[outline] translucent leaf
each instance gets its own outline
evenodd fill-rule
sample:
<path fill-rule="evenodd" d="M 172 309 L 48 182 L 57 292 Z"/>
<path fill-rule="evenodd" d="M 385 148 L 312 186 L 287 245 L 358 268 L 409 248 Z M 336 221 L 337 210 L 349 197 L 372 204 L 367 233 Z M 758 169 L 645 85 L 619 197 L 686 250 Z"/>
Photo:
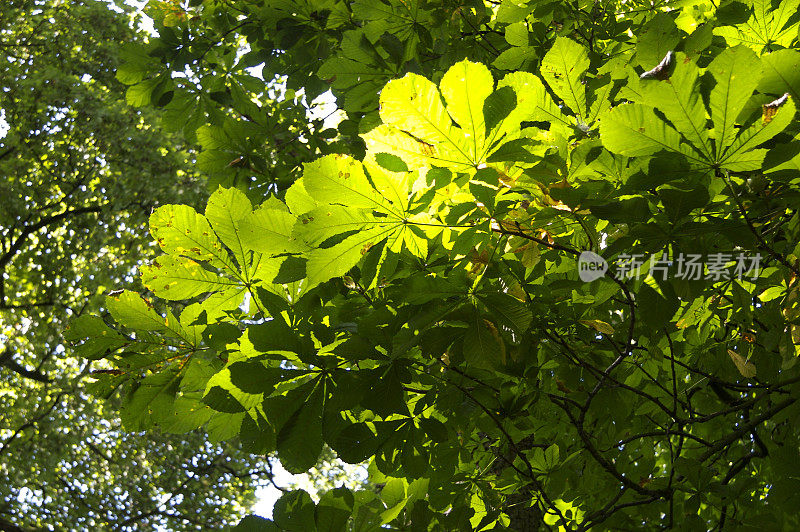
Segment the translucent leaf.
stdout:
<path fill-rule="evenodd" d="M 706 126 L 706 110 L 701 96 L 699 79 L 700 69 L 682 53 L 677 53 L 675 57 L 675 67 L 670 79 L 662 81 L 656 80 L 642 80 L 640 84 L 641 101 L 657 108 L 667 117 L 681 134 L 708 160 L 714 159 L 708 137 L 708 130 Z"/>
<path fill-rule="evenodd" d="M 767 149 L 756 149 L 745 152 L 738 152 L 726 158 L 720 167 L 733 172 L 756 171 L 761 169 L 767 152 Z"/>
<path fill-rule="evenodd" d="M 721 161 L 724 166 L 727 160 L 739 154 L 756 147 L 769 140 L 782 131 L 789 125 L 794 118 L 796 109 L 794 104 L 790 99 L 780 106 L 775 115 L 768 118 L 763 118 L 759 117 L 754 124 L 739 133 L 733 143 L 726 151 Z"/>
<path fill-rule="evenodd" d="M 672 17 L 666 13 L 660 12 L 647 22 L 641 32 L 637 35 L 636 56 L 637 61 L 645 70 L 649 70 L 656 66 L 668 52 L 674 49 L 681 37 L 681 33 L 678 29 Z"/>
<path fill-rule="evenodd" d="M 504 87 L 510 87 L 515 91 L 517 106 L 503 123 L 510 124 L 518 124 L 523 121 L 536 121 L 551 122 L 568 127 L 570 124 L 569 120 L 551 98 L 544 85 L 538 77 L 528 72 L 517 72 L 506 75 L 498 84 L 498 89 Z"/>
<path fill-rule="evenodd" d="M 784 49 L 762 56 L 761 61 L 764 73 L 757 87 L 759 92 L 780 95 L 788 91 L 794 101 L 800 101 L 800 51 L 789 49 Z"/>
<path fill-rule="evenodd" d="M 409 73 L 402 78 L 390 81 L 382 90 L 380 96 L 380 117 L 384 124 L 390 125 L 407 132 L 418 138 L 430 143 L 452 144 L 451 137 L 452 122 L 443 103 L 438 89 L 435 84 L 420 75 Z"/>
<path fill-rule="evenodd" d="M 543 58 L 541 66 L 542 76 L 556 95 L 561 98 L 568 107 L 583 121 L 587 115 L 587 107 L 586 92 L 581 80 L 589 66 L 589 62 L 587 50 L 579 44 L 565 37 L 558 37 L 552 47 Z"/>
<path fill-rule="evenodd" d="M 315 249 L 310 253 L 306 267 L 307 275 L 307 281 L 309 288 L 330 279 L 343 275 L 359 262 L 364 255 L 375 245 L 389 237 L 397 238 L 400 227 L 377 224 L 373 227 L 347 237 L 339 243 L 331 247 Z"/>
<path fill-rule="evenodd" d="M 148 302 L 138 294 L 134 292 L 125 290 L 121 292 L 111 294 L 106 299 L 106 305 L 113 318 L 122 325 L 135 329 L 140 329 L 146 331 L 161 331 L 168 330 L 164 318 L 156 312 Z"/>
<path fill-rule="evenodd" d="M 400 79 L 389 82 L 381 94 L 381 117 L 383 124 L 363 136 L 368 148 L 367 159 L 374 159 L 376 153 L 389 153 L 399 156 L 412 170 L 426 166 L 447 167 L 454 171 L 472 173 L 483 165 L 498 139 L 506 135 L 519 134 L 519 123 L 532 113 L 517 99 L 516 109 L 521 111 L 514 114 L 504 102 L 512 97 L 508 89 L 493 97 L 494 81 L 486 66 L 464 60 L 448 70 L 443 77 L 441 89 L 447 104 L 446 109 L 436 86 L 426 79 L 414 74 L 409 74 Z M 487 128 L 486 115 L 488 110 L 492 127 Z M 541 91 L 539 95 L 543 99 L 544 89 L 538 81 Z"/>
<path fill-rule="evenodd" d="M 220 239 L 233 253 L 246 276 L 246 271 L 249 261 L 247 250 L 243 243 L 241 234 L 242 230 L 246 225 L 242 222 L 252 213 L 252 206 L 246 195 L 240 190 L 233 188 L 224 188 L 220 187 L 210 197 L 206 207 L 205 216 Z"/>
<path fill-rule="evenodd" d="M 362 164 L 358 161 L 348 156 L 340 155 L 327 155 L 304 165 L 303 184 L 308 194 L 319 201 L 331 204 L 339 204 L 351 207 L 372 208 L 382 210 L 391 210 L 391 206 L 370 184 L 364 172 Z"/>
<path fill-rule="evenodd" d="M 462 152 L 454 149 L 452 144 L 443 144 L 433 145 L 412 136 L 398 129 L 385 125 L 381 125 L 362 135 L 362 137 L 367 147 L 367 160 L 374 160 L 376 154 L 383 153 L 390 153 L 398 156 L 411 168 L 421 168 L 430 166 L 449 167 L 456 171 L 467 171 L 473 167 L 472 161 L 465 158 Z"/>
<path fill-rule="evenodd" d="M 217 266 L 236 271 L 229 259 L 225 250 L 205 217 L 199 214 L 192 208 L 186 205 L 167 205 L 159 208 L 150 216 L 150 225 L 151 233 L 163 251 L 173 255 L 181 255 L 202 261 L 209 261 Z"/>
<path fill-rule="evenodd" d="M 127 430 L 135 432 L 151 427 L 154 423 L 166 414 L 173 412 L 175 397 L 173 388 L 177 386 L 179 375 L 178 367 L 171 367 L 160 372 L 146 377 L 127 398 L 120 411 L 120 419 Z"/>
<path fill-rule="evenodd" d="M 494 80 L 488 68 L 482 64 L 464 60 L 454 65 L 446 72 L 440 83 L 441 93 L 447 103 L 447 111 L 453 119 L 460 127 L 467 138 L 471 160 L 480 160 L 484 154 L 485 132 L 485 123 L 483 113 L 484 101 L 494 90 Z"/>
<path fill-rule="evenodd" d="M 240 235 L 242 243 L 245 248 L 269 255 L 274 255 L 289 252 L 300 252 L 307 248 L 303 243 L 292 237 L 292 229 L 296 220 L 296 216 L 282 210 L 262 206 L 251 213 L 243 220 Z"/>
<path fill-rule="evenodd" d="M 734 124 L 737 117 L 757 86 L 761 76 L 761 63 L 753 51 L 743 46 L 739 46 L 722 51 L 712 62 L 708 68 L 716 80 L 716 84 L 710 93 L 709 102 L 712 120 L 714 124 L 714 136 L 716 144 L 716 151 L 718 158 L 733 141 L 735 134 Z"/>
<path fill-rule="evenodd" d="M 156 295 L 164 299 L 175 301 L 189 299 L 205 293 L 219 291 L 238 286 L 242 284 L 235 280 L 227 279 L 205 269 L 198 263 L 188 258 L 171 255 L 166 255 L 158 257 L 151 265 L 140 267 L 143 284 Z"/>
<path fill-rule="evenodd" d="M 651 108 L 640 104 L 624 104 L 616 107 L 602 117 L 600 128 L 601 139 L 605 147 L 612 152 L 627 156 L 635 156 L 650 155 L 660 150 L 681 151 L 680 144 L 680 135 L 664 121 L 657 116 Z"/>

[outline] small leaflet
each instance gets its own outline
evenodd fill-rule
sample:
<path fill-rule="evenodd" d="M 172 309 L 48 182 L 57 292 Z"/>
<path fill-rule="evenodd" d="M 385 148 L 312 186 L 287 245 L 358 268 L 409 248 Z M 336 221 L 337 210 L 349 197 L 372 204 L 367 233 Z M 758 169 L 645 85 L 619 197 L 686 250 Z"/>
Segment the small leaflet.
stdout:
<path fill-rule="evenodd" d="M 641 74 L 639 79 L 648 79 L 667 80 L 670 76 L 670 68 L 672 64 L 673 53 L 670 49 L 657 66 L 652 69 Z"/>

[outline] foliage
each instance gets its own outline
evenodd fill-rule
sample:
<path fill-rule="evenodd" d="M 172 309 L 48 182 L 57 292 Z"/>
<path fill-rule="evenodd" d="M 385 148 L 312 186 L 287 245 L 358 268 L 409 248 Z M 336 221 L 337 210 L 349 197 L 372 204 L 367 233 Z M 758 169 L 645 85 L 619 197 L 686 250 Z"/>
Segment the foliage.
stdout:
<path fill-rule="evenodd" d="M 116 413 L 118 398 L 102 403 L 86 391 L 88 373 L 98 368 L 69 357 L 62 334 L 70 319 L 100 310 L 102 295 L 111 287 L 130 283 L 135 265 L 155 251 L 142 236 L 151 208 L 169 202 L 198 203 L 205 195 L 203 182 L 187 162 L 190 152 L 180 136 L 167 134 L 152 125 L 156 118 L 150 110 L 134 111 L 117 97 L 125 89 L 115 78 L 118 41 L 139 41 L 144 37 L 132 30 L 130 12 L 111 12 L 106 2 L 5 1 L 0 14 L 0 106 L 7 129 L 0 140 L 0 409 L 0 529 L 135 529 L 155 527 L 206 529 L 237 521 L 252 500 L 257 471 L 263 480 L 263 460 L 245 455 L 234 446 L 210 444 L 204 435 L 123 434 Z"/>
<path fill-rule="evenodd" d="M 98 386 L 130 386 L 122 418 L 130 429 L 187 430 L 205 425 L 215 439 L 237 438 L 254 453 L 275 452 L 289 471 L 306 471 L 328 444 L 346 463 L 366 462 L 380 493 L 335 488 L 315 502 L 302 490 L 282 496 L 271 520 L 247 517 L 239 530 L 425 530 L 650 529 L 661 525 L 691 530 L 734 528 L 797 529 L 798 434 L 790 422 L 798 412 L 800 218 L 798 214 L 797 16 L 776 3 L 513 2 L 325 2 L 191 2 L 179 9 L 156 11 L 161 37 L 117 73 L 134 93 L 158 82 L 211 100 L 210 86 L 233 91 L 245 68 L 264 62 L 264 79 L 283 75 L 290 90 L 303 85 L 308 99 L 330 86 L 346 116 L 329 145 L 324 131 L 310 130 L 303 149 L 320 156 L 296 169 L 302 158 L 280 159 L 275 181 L 264 172 L 248 172 L 261 187 L 219 187 L 202 214 L 187 206 L 162 206 L 150 217 L 150 230 L 164 254 L 141 272 L 152 298 L 124 290 L 108 296 L 109 317 L 78 319 L 70 333 L 79 353 L 111 362 L 118 371 L 99 377 Z M 210 104 L 194 115 L 224 133 L 238 117 L 216 117 Z M 589 256 L 611 264 L 592 280 L 582 280 L 579 269 Z M 265 83 L 248 97 L 219 103 L 233 110 L 275 86 Z M 696 276 L 685 276 L 691 255 L 704 260 Z M 167 77 L 187 67 L 193 72 L 186 83 Z M 221 146 L 236 140 L 231 132 L 214 138 Z M 160 57 L 160 65 L 143 68 L 147 57 Z M 255 148 L 274 155 L 275 143 Z M 164 103 L 153 88 L 149 100 Z"/>

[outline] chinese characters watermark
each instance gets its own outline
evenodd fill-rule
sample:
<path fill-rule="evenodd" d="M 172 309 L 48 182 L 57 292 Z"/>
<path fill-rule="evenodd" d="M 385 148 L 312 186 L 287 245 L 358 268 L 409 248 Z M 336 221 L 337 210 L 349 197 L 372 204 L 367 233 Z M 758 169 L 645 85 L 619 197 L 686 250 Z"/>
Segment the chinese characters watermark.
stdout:
<path fill-rule="evenodd" d="M 618 279 L 639 279 L 642 275 L 664 280 L 670 277 L 688 280 L 711 280 L 715 282 L 734 279 L 741 280 L 748 274 L 753 281 L 758 277 L 761 267 L 761 254 L 750 255 L 729 253 L 715 253 L 704 256 L 700 254 L 679 254 L 670 259 L 666 253 L 648 259 L 648 255 L 622 253 L 615 259 L 612 271 Z M 583 251 L 578 260 L 579 277 L 586 283 L 604 276 L 609 269 L 609 263 L 595 252 Z"/>

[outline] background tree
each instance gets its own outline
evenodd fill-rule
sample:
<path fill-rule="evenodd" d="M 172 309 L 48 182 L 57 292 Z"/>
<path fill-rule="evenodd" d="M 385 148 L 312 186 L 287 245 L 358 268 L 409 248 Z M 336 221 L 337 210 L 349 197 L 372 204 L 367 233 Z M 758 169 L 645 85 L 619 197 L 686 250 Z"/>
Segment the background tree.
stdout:
<path fill-rule="evenodd" d="M 0 489 L 0 529 L 139 529 L 160 526 L 172 529 L 209 529 L 236 519 L 253 500 L 254 470 L 263 475 L 264 461 L 241 454 L 234 446 L 208 442 L 204 435 L 132 434 L 121 432 L 113 397 L 108 405 L 94 399 L 86 390 L 90 364 L 70 358 L 61 336 L 69 320 L 98 309 L 103 292 L 130 283 L 136 264 L 154 251 L 143 238 L 147 217 L 154 208 L 168 202 L 198 203 L 205 195 L 205 186 L 192 166 L 193 153 L 179 135 L 165 133 L 152 110 L 133 111 L 121 98 L 124 88 L 114 79 L 120 43 L 142 41 L 145 37 L 131 28 L 134 23 L 130 10 L 114 12 L 106 2 L 14 1 L 4 2 L 0 15 L 0 108 L 8 128 L 0 142 L 0 321 L 0 466 L 4 480 Z"/>
<path fill-rule="evenodd" d="M 789 422 L 797 412 L 798 355 L 798 160 L 796 98 L 800 94 L 797 4 L 694 3 L 330 2 L 154 2 L 160 39 L 132 53 L 118 74 L 131 99 L 191 110 L 184 129 L 195 131 L 209 159 L 226 151 L 223 187 L 213 192 L 202 214 L 183 205 L 163 206 L 150 217 L 150 230 L 164 254 L 140 273 L 156 300 L 124 290 L 107 298 L 107 315 L 76 321 L 72 337 L 85 357 L 107 359 L 119 370 L 98 379 L 102 386 L 132 386 L 121 414 L 128 428 L 187 429 L 204 425 L 218 438 L 237 436 L 255 454 L 274 452 L 289 471 L 312 468 L 326 443 L 346 462 L 369 460 L 372 481 L 384 485 L 379 494 L 335 488 L 314 502 L 300 490 L 283 496 L 271 521 L 250 518 L 240 528 L 261 530 L 324 529 L 530 530 L 796 528 L 798 435 Z M 333 133 L 311 128 L 294 145 L 309 150 L 277 161 L 268 172 L 235 166 L 243 159 L 277 153 L 273 134 L 292 138 L 292 128 L 246 118 L 269 114 L 273 75 L 312 97 L 330 87 L 346 116 L 327 148 L 323 141 Z M 262 62 L 265 82 L 245 72 Z"/>

